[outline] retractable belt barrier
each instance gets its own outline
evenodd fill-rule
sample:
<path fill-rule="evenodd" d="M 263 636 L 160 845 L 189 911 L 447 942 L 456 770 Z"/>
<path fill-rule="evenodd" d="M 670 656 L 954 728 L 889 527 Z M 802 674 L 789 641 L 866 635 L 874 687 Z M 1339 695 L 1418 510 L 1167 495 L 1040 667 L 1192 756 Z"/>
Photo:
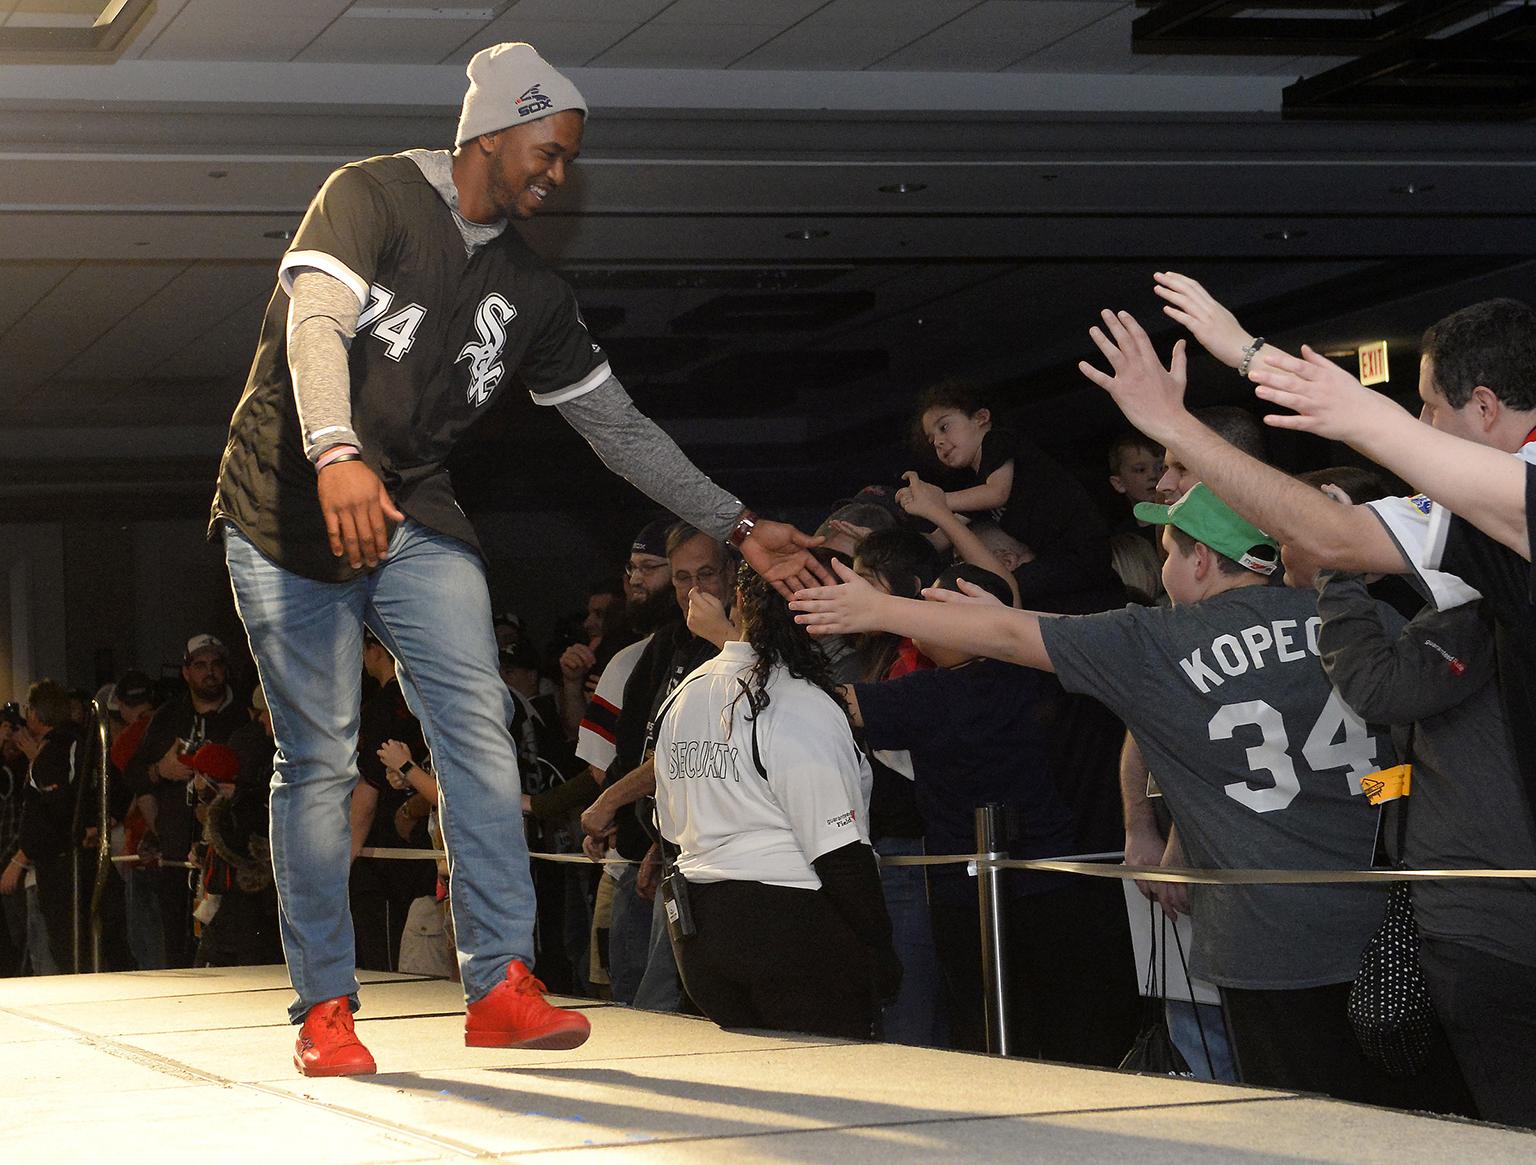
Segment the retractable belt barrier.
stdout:
<path fill-rule="evenodd" d="M 982 869 L 1012 869 L 1068 873 L 1100 878 L 1206 885 L 1317 884 L 1472 879 L 1536 879 L 1536 869 L 1352 870 L 1238 869 L 1217 870 L 1177 867 L 1117 865 L 1103 864 L 1123 859 L 1121 851 L 1032 859 L 1010 859 L 984 854 L 878 857 L 878 864 L 883 867 L 966 865 L 971 875 Z M 445 860 L 446 851 L 426 849 L 367 848 L 360 850 L 359 857 L 387 860 Z M 609 856 L 598 863 L 580 853 L 553 853 L 529 851 L 530 858 L 558 863 L 613 866 L 639 865 L 635 860 Z"/>
<path fill-rule="evenodd" d="M 136 854 L 114 856 L 110 859 L 113 864 L 145 864 L 153 868 L 176 868 L 196 870 L 203 868 L 197 863 L 184 861 L 178 861 L 145 859 Z"/>

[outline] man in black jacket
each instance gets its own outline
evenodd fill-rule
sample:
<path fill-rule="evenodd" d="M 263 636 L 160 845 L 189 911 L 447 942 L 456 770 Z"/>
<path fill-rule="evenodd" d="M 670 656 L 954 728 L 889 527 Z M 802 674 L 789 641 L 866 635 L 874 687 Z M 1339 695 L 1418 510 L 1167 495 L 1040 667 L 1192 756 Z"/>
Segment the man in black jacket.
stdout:
<path fill-rule="evenodd" d="M 188 640 L 182 670 L 187 691 L 162 706 L 155 714 L 123 776 L 135 798 L 148 793 L 154 797 L 155 817 L 140 847 L 140 855 L 156 851 L 169 861 L 186 861 L 199 832 L 190 787 L 196 772 L 183 760 L 206 742 L 225 744 L 232 733 L 249 719 L 227 685 L 228 652 L 223 643 L 210 634 L 199 634 Z M 196 949 L 191 930 L 191 893 L 187 871 L 177 868 L 151 870 L 160 898 L 167 967 L 190 967 Z"/>
<path fill-rule="evenodd" d="M 70 696 L 59 684 L 45 679 L 31 685 L 25 709 L 26 727 L 14 739 L 29 761 L 17 848 L 0 879 L 0 893 L 14 894 L 30 869 L 36 874 L 38 904 L 46 932 L 48 951 L 31 950 L 30 955 L 35 974 L 74 972 L 75 947 L 74 870 L 79 829 L 75 813 L 79 778 L 83 759 L 78 731 L 71 717 Z"/>

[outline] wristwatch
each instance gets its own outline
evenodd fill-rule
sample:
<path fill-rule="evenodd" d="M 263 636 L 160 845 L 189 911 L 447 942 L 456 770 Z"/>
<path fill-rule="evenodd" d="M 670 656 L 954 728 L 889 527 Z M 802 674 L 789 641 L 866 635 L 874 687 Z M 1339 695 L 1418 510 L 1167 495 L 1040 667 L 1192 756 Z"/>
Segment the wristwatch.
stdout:
<path fill-rule="evenodd" d="M 728 541 L 735 547 L 740 548 L 745 539 L 753 533 L 758 520 L 754 512 L 749 509 L 744 509 L 728 535 Z"/>
<path fill-rule="evenodd" d="M 407 776 L 409 772 L 417 767 L 413 760 L 408 759 L 399 766 L 396 771 L 403 777 Z"/>

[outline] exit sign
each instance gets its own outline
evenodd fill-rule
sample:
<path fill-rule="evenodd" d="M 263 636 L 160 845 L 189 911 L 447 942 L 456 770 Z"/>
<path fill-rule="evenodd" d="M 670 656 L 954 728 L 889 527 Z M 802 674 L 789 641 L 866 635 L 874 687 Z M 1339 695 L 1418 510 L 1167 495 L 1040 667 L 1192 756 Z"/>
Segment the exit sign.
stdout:
<path fill-rule="evenodd" d="M 1362 385 L 1368 386 L 1387 382 L 1389 377 L 1387 341 L 1378 341 L 1358 347 L 1359 368 L 1360 372 L 1359 379 Z"/>

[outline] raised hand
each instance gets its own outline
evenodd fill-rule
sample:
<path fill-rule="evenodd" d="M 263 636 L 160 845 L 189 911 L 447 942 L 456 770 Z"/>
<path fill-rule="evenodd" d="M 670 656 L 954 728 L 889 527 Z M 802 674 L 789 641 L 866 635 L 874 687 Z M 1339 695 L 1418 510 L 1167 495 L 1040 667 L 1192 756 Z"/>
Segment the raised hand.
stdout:
<path fill-rule="evenodd" d="M 1186 414 L 1183 403 L 1186 375 L 1185 343 L 1181 340 L 1175 344 L 1169 368 L 1163 367 L 1145 331 L 1128 312 L 1115 313 L 1106 309 L 1100 314 L 1105 328 L 1092 327 L 1089 336 L 1111 364 L 1112 373 L 1105 373 L 1084 360 L 1077 366 L 1084 376 L 1110 394 L 1132 425 L 1150 438 L 1167 444 L 1171 426 Z"/>
<path fill-rule="evenodd" d="M 937 523 L 939 519 L 950 515 L 952 511 L 946 500 L 944 491 L 936 485 L 922 480 L 918 472 L 910 470 L 902 474 L 908 485 L 896 491 L 895 498 L 906 513 Z"/>
<path fill-rule="evenodd" d="M 1296 415 L 1270 414 L 1263 419 L 1271 426 L 1307 432 L 1350 443 L 1404 410 L 1381 394 L 1369 390 L 1345 370 L 1305 345 L 1300 359 L 1266 345 L 1250 369 L 1249 378 L 1258 386 L 1254 391 L 1259 398 L 1292 411 Z"/>
<path fill-rule="evenodd" d="M 757 519 L 751 534 L 741 543 L 740 550 L 749 565 L 768 581 L 787 599 L 798 590 L 836 582 L 810 551 L 821 544 L 823 539 L 809 536 L 787 523 Z"/>
<path fill-rule="evenodd" d="M 721 647 L 727 642 L 738 637 L 738 629 L 726 612 L 720 600 L 713 595 L 696 587 L 688 593 L 688 604 L 685 621 L 688 628 L 695 636 Z"/>
<path fill-rule="evenodd" d="M 596 655 L 587 644 L 576 643 L 568 647 L 561 655 L 559 665 L 563 680 L 572 685 L 580 684 L 596 666 Z"/>
<path fill-rule="evenodd" d="M 406 517 L 395 506 L 377 475 L 361 460 L 333 463 L 320 470 L 317 477 L 317 490 L 332 553 L 337 557 L 345 557 L 353 568 L 377 566 L 387 553 L 389 534 L 388 521 L 403 522 Z"/>
<path fill-rule="evenodd" d="M 1221 304 L 1196 280 L 1175 272 L 1154 272 L 1154 292 L 1166 301 L 1163 312 L 1188 329 L 1198 342 L 1217 359 L 1233 369 L 1240 366 L 1244 349 L 1251 344 L 1254 337 L 1242 327 L 1233 314 Z"/>
<path fill-rule="evenodd" d="M 842 582 L 838 585 L 802 588 L 793 595 L 789 607 L 796 612 L 795 621 L 806 627 L 811 635 L 847 635 L 878 629 L 874 619 L 874 613 L 882 594 L 838 559 L 831 565 Z"/>

